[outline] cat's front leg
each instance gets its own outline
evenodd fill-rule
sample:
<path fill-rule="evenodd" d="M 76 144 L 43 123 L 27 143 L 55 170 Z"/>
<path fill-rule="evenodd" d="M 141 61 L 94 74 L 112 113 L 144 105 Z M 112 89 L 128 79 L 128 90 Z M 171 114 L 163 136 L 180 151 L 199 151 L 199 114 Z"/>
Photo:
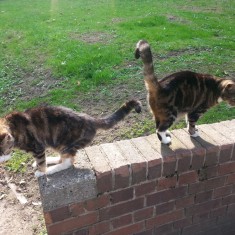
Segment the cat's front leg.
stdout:
<path fill-rule="evenodd" d="M 159 122 L 157 123 L 156 121 L 156 126 L 158 130 L 157 129 L 157 134 L 158 138 L 161 142 L 161 143 L 169 145 L 171 142 L 171 136 L 169 130 L 168 132 L 168 128 L 173 124 L 173 121 L 171 120 L 164 122 Z"/>
<path fill-rule="evenodd" d="M 170 144 L 171 142 L 171 138 L 170 133 L 168 130 L 160 132 L 158 130 L 157 135 L 160 141 L 164 144 Z"/>

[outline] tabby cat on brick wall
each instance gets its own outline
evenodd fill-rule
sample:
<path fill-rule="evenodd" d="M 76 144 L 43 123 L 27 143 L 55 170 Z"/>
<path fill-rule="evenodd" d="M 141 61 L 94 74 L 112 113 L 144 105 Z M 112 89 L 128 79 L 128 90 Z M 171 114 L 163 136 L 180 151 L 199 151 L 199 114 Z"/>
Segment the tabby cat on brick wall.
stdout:
<path fill-rule="evenodd" d="M 187 114 L 186 118 L 188 122 L 188 128 L 189 134 L 193 137 L 200 136 L 195 125 L 201 115 L 207 111 L 211 107 L 223 100 L 230 104 L 231 106 L 235 106 L 235 83 L 233 80 L 220 78 L 207 74 L 203 74 L 187 71 L 178 72 L 170 75 L 160 80 L 157 77 L 154 72 L 153 62 L 151 50 L 149 45 L 145 40 L 140 40 L 137 44 L 135 52 L 135 56 L 138 60 L 140 56 L 144 65 L 144 78 L 145 84 L 148 94 L 148 100 L 151 111 L 155 119 L 158 138 L 165 144 L 171 144 L 171 138 L 168 129 L 178 117 Z"/>
<path fill-rule="evenodd" d="M 97 129 L 108 129 L 112 127 L 120 121 L 134 109 L 137 113 L 141 112 L 141 103 L 136 100 L 130 100 L 123 105 L 115 112 L 111 115 L 105 118 L 95 118 L 85 114 L 78 113 L 70 109 L 63 107 L 40 106 L 21 112 L 13 112 L 0 119 L 0 156 L 8 158 L 7 155 L 11 154 L 13 148 L 18 148 L 27 152 L 31 152 L 35 158 L 38 169 L 34 174 L 38 177 L 44 174 L 51 174 L 69 168 L 73 163 L 77 150 L 83 148 L 92 141 L 96 133 Z M 49 147 L 60 153 L 60 159 L 45 157 L 45 150 Z M 57 163 L 57 165 L 47 167 L 48 164 Z"/>

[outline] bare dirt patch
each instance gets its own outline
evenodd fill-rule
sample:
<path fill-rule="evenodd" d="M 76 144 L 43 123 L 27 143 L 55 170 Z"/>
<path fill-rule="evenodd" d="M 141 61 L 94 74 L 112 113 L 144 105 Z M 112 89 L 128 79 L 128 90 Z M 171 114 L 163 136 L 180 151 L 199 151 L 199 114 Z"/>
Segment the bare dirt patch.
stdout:
<path fill-rule="evenodd" d="M 84 34 L 76 33 L 72 33 L 70 34 L 70 38 L 74 40 L 78 40 L 82 41 L 86 43 L 92 44 L 97 43 L 107 43 L 111 42 L 111 41 L 114 37 L 115 36 L 104 32 L 91 32 L 89 33 Z"/>
<path fill-rule="evenodd" d="M 23 71 L 15 71 L 15 73 L 19 75 L 14 79 L 13 84 L 9 85 L 8 87 L 2 95 L 2 98 L 4 102 L 5 106 L 5 107 L 14 106 L 15 99 L 18 99 L 24 101 L 29 101 L 34 98 L 38 98 L 46 96 L 48 93 L 48 91 L 59 86 L 61 81 L 52 76 L 50 69 L 46 70 L 41 67 L 43 66 L 37 66 L 32 73 L 26 73 Z"/>
<path fill-rule="evenodd" d="M 0 165 L 0 211 L 1 215 L 0 224 L 0 235 L 36 235 L 43 234 L 45 228 L 40 200 L 39 191 L 37 181 L 29 166 L 27 174 L 13 173 L 8 172 L 4 169 L 4 165 Z M 28 202 L 22 205 L 13 192 L 9 187 L 9 183 L 10 184 L 14 185 L 17 193 L 23 196 Z"/>

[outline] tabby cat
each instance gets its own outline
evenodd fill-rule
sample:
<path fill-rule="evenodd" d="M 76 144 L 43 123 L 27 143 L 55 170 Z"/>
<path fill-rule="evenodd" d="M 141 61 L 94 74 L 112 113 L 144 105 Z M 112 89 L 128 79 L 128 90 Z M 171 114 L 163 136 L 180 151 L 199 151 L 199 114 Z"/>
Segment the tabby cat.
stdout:
<path fill-rule="evenodd" d="M 210 75 L 197 73 L 189 71 L 183 71 L 172 74 L 160 80 L 155 76 L 151 50 L 149 45 L 145 40 L 140 40 L 137 44 L 135 52 L 135 56 L 137 59 L 141 57 L 144 65 L 144 75 L 145 85 L 148 92 L 148 100 L 151 111 L 155 119 L 158 138 L 163 144 L 171 144 L 171 138 L 168 129 L 174 122 L 179 117 L 182 115 L 187 114 L 186 118 L 188 121 L 188 128 L 189 134 L 193 137 L 200 136 L 195 125 L 201 115 L 207 111 L 211 107 L 217 104 L 222 100 L 228 102 L 231 106 L 235 106 L 235 83 L 233 80 L 220 78 Z"/>
<path fill-rule="evenodd" d="M 105 118 L 94 118 L 86 114 L 77 113 L 70 109 L 63 107 L 41 106 L 30 109 L 23 112 L 13 112 L 0 119 L 0 156 L 10 154 L 13 148 L 17 148 L 32 153 L 36 161 L 38 169 L 35 173 L 35 176 L 38 177 L 44 174 L 51 174 L 70 167 L 73 163 L 77 150 L 83 148 L 92 141 L 96 133 L 97 129 L 108 129 L 112 127 L 120 121 L 134 109 L 137 113 L 141 112 L 141 103 L 136 100 L 130 100 L 123 105 L 115 112 L 111 115 Z M 56 165 L 48 167 L 46 165 L 45 151 L 48 147 L 53 149 L 60 153 L 59 161 L 53 162 L 51 157 L 48 163 L 60 163 Z"/>

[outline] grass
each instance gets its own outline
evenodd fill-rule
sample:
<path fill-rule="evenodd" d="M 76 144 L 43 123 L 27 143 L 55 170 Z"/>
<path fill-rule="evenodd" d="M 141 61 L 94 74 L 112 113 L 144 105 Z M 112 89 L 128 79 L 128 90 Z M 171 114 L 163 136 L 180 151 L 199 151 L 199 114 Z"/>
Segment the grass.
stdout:
<path fill-rule="evenodd" d="M 231 0 L 185 1 L 161 0 L 157 1 L 151 0 L 90 0 L 86 1 L 76 0 L 37 0 L 33 1 L 25 0 L 2 0 L 0 4 L 0 93 L 2 98 L 0 102 L 0 111 L 1 115 L 16 109 L 21 110 L 44 102 L 56 105 L 63 105 L 83 111 L 83 104 L 76 101 L 76 97 L 87 97 L 88 92 L 95 98 L 98 86 L 106 95 L 115 93 L 115 88 L 121 84 L 126 84 L 132 92 L 144 83 L 129 84 L 133 77 L 142 82 L 142 64 L 134 60 L 133 52 L 136 42 L 143 38 L 148 40 L 156 57 L 155 68 L 159 76 L 186 69 L 208 73 L 223 77 L 227 76 L 234 77 L 235 36 L 234 19 L 235 2 Z M 201 124 L 235 118 L 235 111 L 222 104 L 210 110 L 201 120 Z M 149 132 L 153 125 L 150 120 L 146 119 L 137 124 L 126 133 L 126 137 L 139 136 Z M 128 67 L 127 63 L 133 65 Z"/>

